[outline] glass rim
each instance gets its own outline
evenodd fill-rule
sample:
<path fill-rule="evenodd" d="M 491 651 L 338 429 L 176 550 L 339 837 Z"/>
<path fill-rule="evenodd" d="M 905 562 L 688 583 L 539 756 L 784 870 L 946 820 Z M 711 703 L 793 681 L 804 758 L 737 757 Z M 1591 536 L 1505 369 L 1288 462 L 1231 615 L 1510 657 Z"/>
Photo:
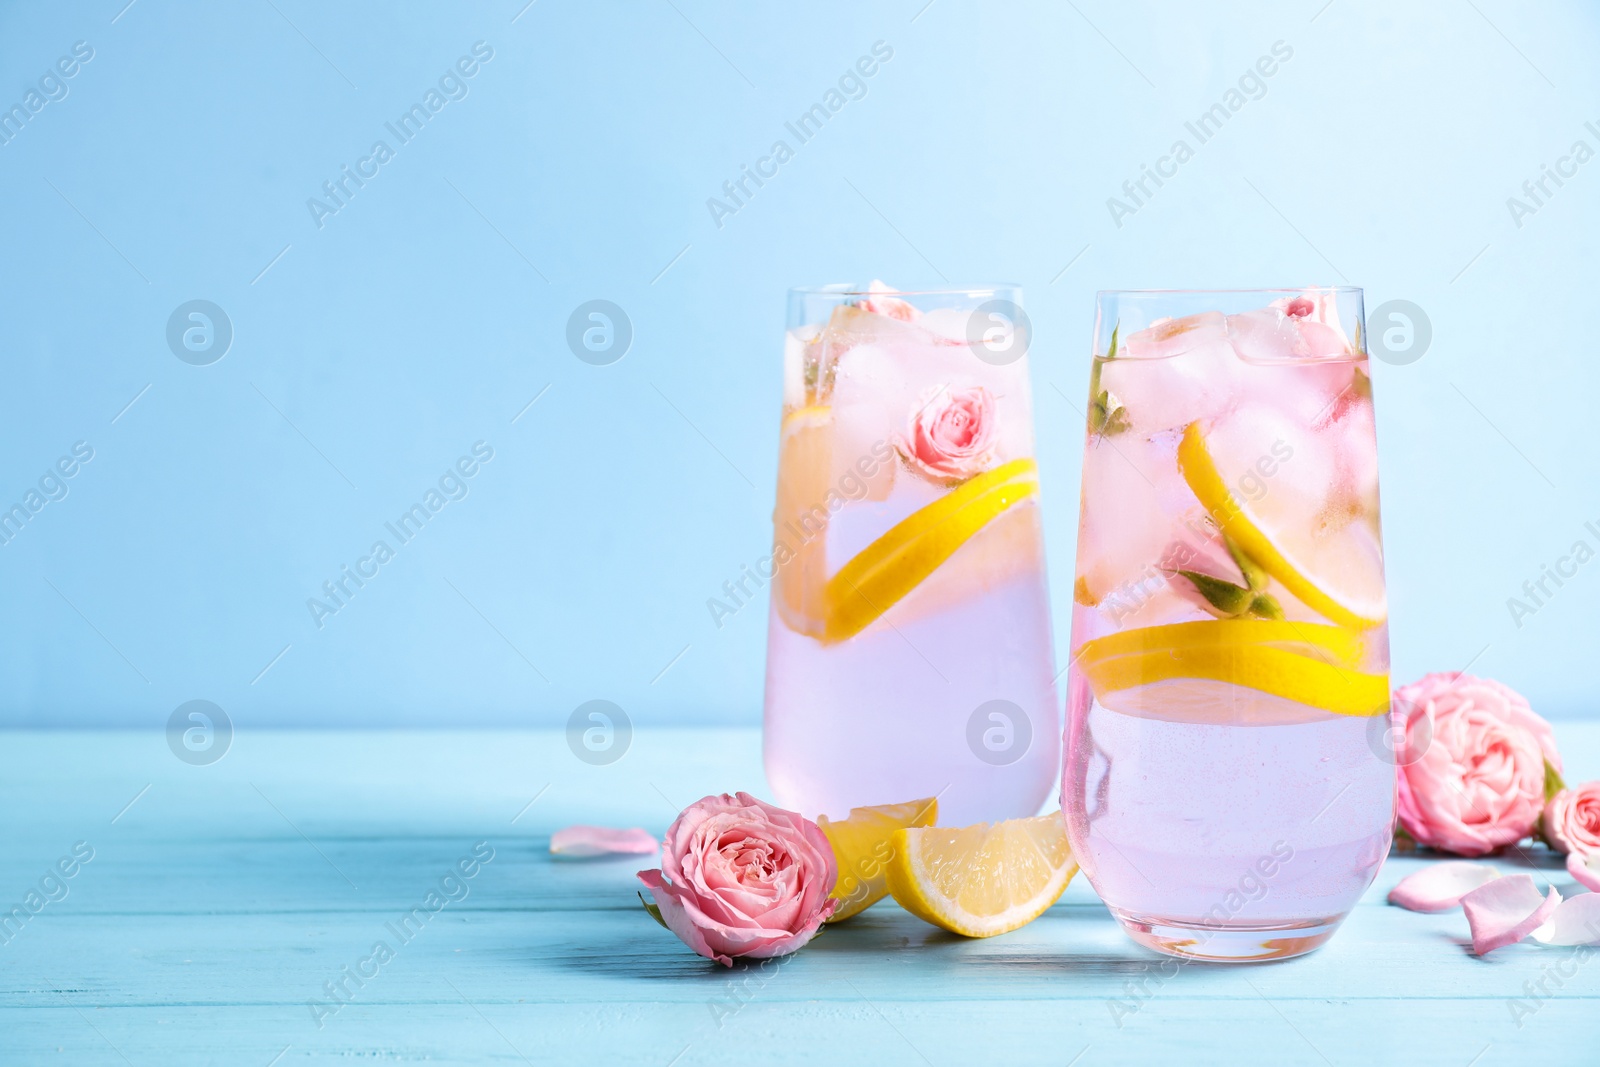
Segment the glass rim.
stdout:
<path fill-rule="evenodd" d="M 807 286 L 791 287 L 788 291 L 791 295 L 864 297 L 879 296 L 905 297 L 910 296 L 948 296 L 961 295 L 974 296 L 992 294 L 1005 290 L 1020 291 L 1022 287 L 1019 283 L 998 283 L 987 285 L 938 287 L 907 290 L 894 289 L 875 292 L 859 287 L 858 283 L 849 282 Z"/>
<path fill-rule="evenodd" d="M 1301 287 L 1229 288 L 1188 288 L 1106 289 L 1096 291 L 1096 299 L 1109 296 L 1122 296 L 1208 294 L 1297 294 L 1310 292 L 1363 294 L 1363 287 L 1346 285 L 1315 285 Z"/>

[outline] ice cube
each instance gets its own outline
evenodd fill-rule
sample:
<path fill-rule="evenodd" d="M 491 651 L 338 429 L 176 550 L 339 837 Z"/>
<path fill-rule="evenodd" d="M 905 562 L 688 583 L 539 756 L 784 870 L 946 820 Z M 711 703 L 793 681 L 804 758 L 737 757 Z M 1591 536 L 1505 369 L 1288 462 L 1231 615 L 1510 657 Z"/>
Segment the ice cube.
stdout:
<path fill-rule="evenodd" d="M 815 383 L 812 377 L 808 382 L 808 375 L 814 375 L 814 369 L 820 355 L 819 332 L 814 328 L 804 328 L 797 331 L 788 331 L 785 336 L 783 398 L 785 410 L 794 410 L 807 405 L 813 397 Z"/>
<path fill-rule="evenodd" d="M 1349 361 L 1316 362 L 1310 361 L 1274 364 L 1246 363 L 1239 379 L 1239 404 L 1273 408 L 1300 424 L 1309 427 L 1325 425 L 1349 398 L 1356 383 L 1357 363 Z"/>
<path fill-rule="evenodd" d="M 1155 359 L 1171 357 L 1227 339 L 1226 320 L 1220 312 L 1205 312 L 1177 319 L 1169 318 L 1159 319 L 1144 329 L 1121 338 L 1118 355 L 1136 359 Z"/>
<path fill-rule="evenodd" d="M 1227 317 L 1228 334 L 1242 357 L 1248 361 L 1266 363 L 1296 360 L 1347 359 L 1352 357 L 1352 347 L 1340 323 L 1335 295 L 1324 292 L 1313 292 L 1309 295 L 1280 299 L 1265 307 Z"/>
<path fill-rule="evenodd" d="M 1298 322 L 1285 314 L 1282 308 L 1274 306 L 1227 316 L 1228 334 L 1240 357 L 1252 363 L 1276 364 L 1309 357 L 1309 349 L 1302 337 Z"/>
<path fill-rule="evenodd" d="M 919 325 L 926 329 L 940 342 L 945 344 L 966 346 L 969 342 L 968 334 L 973 312 L 950 308 L 937 308 L 924 313 L 918 321 Z"/>
<path fill-rule="evenodd" d="M 1240 391 L 1240 376 L 1244 367 L 1226 338 L 1218 336 L 1175 354 L 1154 358 L 1119 355 L 1101 366 L 1100 387 L 1108 391 L 1107 402 L 1125 408 L 1130 428 L 1141 436 L 1168 430 L 1181 430 L 1194 420 L 1212 418 L 1227 410 Z"/>
<path fill-rule="evenodd" d="M 1253 515 L 1312 517 L 1325 513 L 1339 480 L 1336 440 L 1325 430 L 1319 430 L 1275 402 L 1246 401 L 1207 430 L 1204 443 L 1233 499 Z"/>
<path fill-rule="evenodd" d="M 1369 399 L 1363 397 L 1339 405 L 1325 432 L 1332 442 L 1338 473 L 1335 497 L 1353 514 L 1366 515 L 1375 519 L 1378 506 L 1378 466 L 1373 407 Z"/>
<path fill-rule="evenodd" d="M 1092 439 L 1085 453 L 1078 553 L 1078 574 L 1087 597 L 1104 612 L 1120 617 L 1131 614 L 1166 584 L 1159 562 L 1173 535 L 1174 517 L 1184 509 L 1168 510 L 1188 492 L 1179 475 L 1173 444 L 1121 434 Z"/>

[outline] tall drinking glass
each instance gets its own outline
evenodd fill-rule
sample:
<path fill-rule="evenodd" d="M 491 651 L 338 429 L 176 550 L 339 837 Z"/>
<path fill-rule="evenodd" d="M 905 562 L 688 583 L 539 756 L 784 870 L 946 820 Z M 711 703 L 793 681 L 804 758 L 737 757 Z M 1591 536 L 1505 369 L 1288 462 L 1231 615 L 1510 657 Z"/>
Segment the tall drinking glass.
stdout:
<path fill-rule="evenodd" d="M 1059 726 L 1026 355 L 1029 331 L 1017 291 L 1009 287 L 896 293 L 876 284 L 795 290 L 790 292 L 773 555 L 760 569 L 772 581 L 763 739 L 766 773 L 778 803 L 809 815 L 843 816 L 852 807 L 938 796 L 941 822 L 956 824 L 1033 815 L 1050 792 L 1059 764 Z"/>
<path fill-rule="evenodd" d="M 1139 943 L 1175 955 L 1218 960 L 1263 960 L 1299 955 L 1325 942 L 1371 882 L 1390 849 L 1396 773 L 1387 746 L 1388 654 L 1374 421 L 1359 288 L 1297 290 L 1102 292 L 1098 297 L 1074 599 L 1063 802 L 1075 857 L 1113 914 Z"/>

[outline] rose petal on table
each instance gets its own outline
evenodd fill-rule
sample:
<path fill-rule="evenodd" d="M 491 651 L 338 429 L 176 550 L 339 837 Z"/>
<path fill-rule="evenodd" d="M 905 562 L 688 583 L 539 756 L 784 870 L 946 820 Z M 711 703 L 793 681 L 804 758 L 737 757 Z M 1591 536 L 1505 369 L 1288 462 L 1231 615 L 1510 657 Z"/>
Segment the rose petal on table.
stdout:
<path fill-rule="evenodd" d="M 1587 893 L 1562 901 L 1551 914 L 1548 921 L 1532 933 L 1533 938 L 1543 943 L 1556 946 L 1570 946 L 1600 944 L 1600 894 Z"/>
<path fill-rule="evenodd" d="M 1600 853 L 1594 853 L 1586 856 L 1578 853 L 1570 853 L 1567 858 L 1567 869 L 1569 874 L 1582 885 L 1593 892 L 1600 893 Z"/>
<path fill-rule="evenodd" d="M 575 825 L 555 831 L 551 836 L 549 848 L 552 854 L 569 858 L 586 858 L 610 855 L 643 854 L 653 853 L 659 846 L 655 838 L 641 828 L 622 829 L 585 825 Z"/>
<path fill-rule="evenodd" d="M 1417 912 L 1440 912 L 1454 909 L 1467 894 L 1500 877 L 1500 872 L 1490 865 L 1466 861 L 1447 861 L 1434 863 L 1402 879 L 1388 895 L 1389 903 Z"/>
<path fill-rule="evenodd" d="M 1552 886 L 1547 898 L 1541 894 L 1532 876 L 1528 874 L 1516 874 L 1497 879 L 1467 894 L 1460 900 L 1472 933 L 1474 952 L 1480 956 L 1522 940 L 1545 923 L 1561 902 L 1560 893 Z"/>

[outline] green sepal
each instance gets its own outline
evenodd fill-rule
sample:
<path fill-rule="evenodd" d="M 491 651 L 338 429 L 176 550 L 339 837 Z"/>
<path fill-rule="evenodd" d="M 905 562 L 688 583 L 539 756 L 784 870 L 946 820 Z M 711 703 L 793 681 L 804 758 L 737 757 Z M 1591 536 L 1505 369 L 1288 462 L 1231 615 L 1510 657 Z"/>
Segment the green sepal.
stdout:
<path fill-rule="evenodd" d="M 1223 538 L 1228 552 L 1240 570 L 1249 588 L 1258 593 L 1265 591 L 1269 578 L 1268 573 L 1257 563 L 1230 537 L 1224 534 Z"/>
<path fill-rule="evenodd" d="M 1567 787 L 1561 774 L 1550 761 L 1546 758 L 1544 762 L 1545 771 L 1544 784 L 1544 797 L 1546 804 L 1558 793 Z"/>
<path fill-rule="evenodd" d="M 1256 598 L 1249 590 L 1229 582 L 1196 571 L 1179 569 L 1176 573 L 1189 581 L 1211 606 L 1224 616 L 1237 617 L 1250 610 Z"/>
<path fill-rule="evenodd" d="M 662 916 L 659 906 L 653 903 L 644 900 L 641 892 L 638 895 L 642 905 L 649 915 L 659 924 L 666 929 L 670 929 L 665 922 Z"/>
<path fill-rule="evenodd" d="M 1280 621 L 1286 617 L 1276 598 L 1269 594 L 1262 593 L 1256 595 L 1251 602 L 1248 611 L 1250 615 L 1257 618 Z"/>

